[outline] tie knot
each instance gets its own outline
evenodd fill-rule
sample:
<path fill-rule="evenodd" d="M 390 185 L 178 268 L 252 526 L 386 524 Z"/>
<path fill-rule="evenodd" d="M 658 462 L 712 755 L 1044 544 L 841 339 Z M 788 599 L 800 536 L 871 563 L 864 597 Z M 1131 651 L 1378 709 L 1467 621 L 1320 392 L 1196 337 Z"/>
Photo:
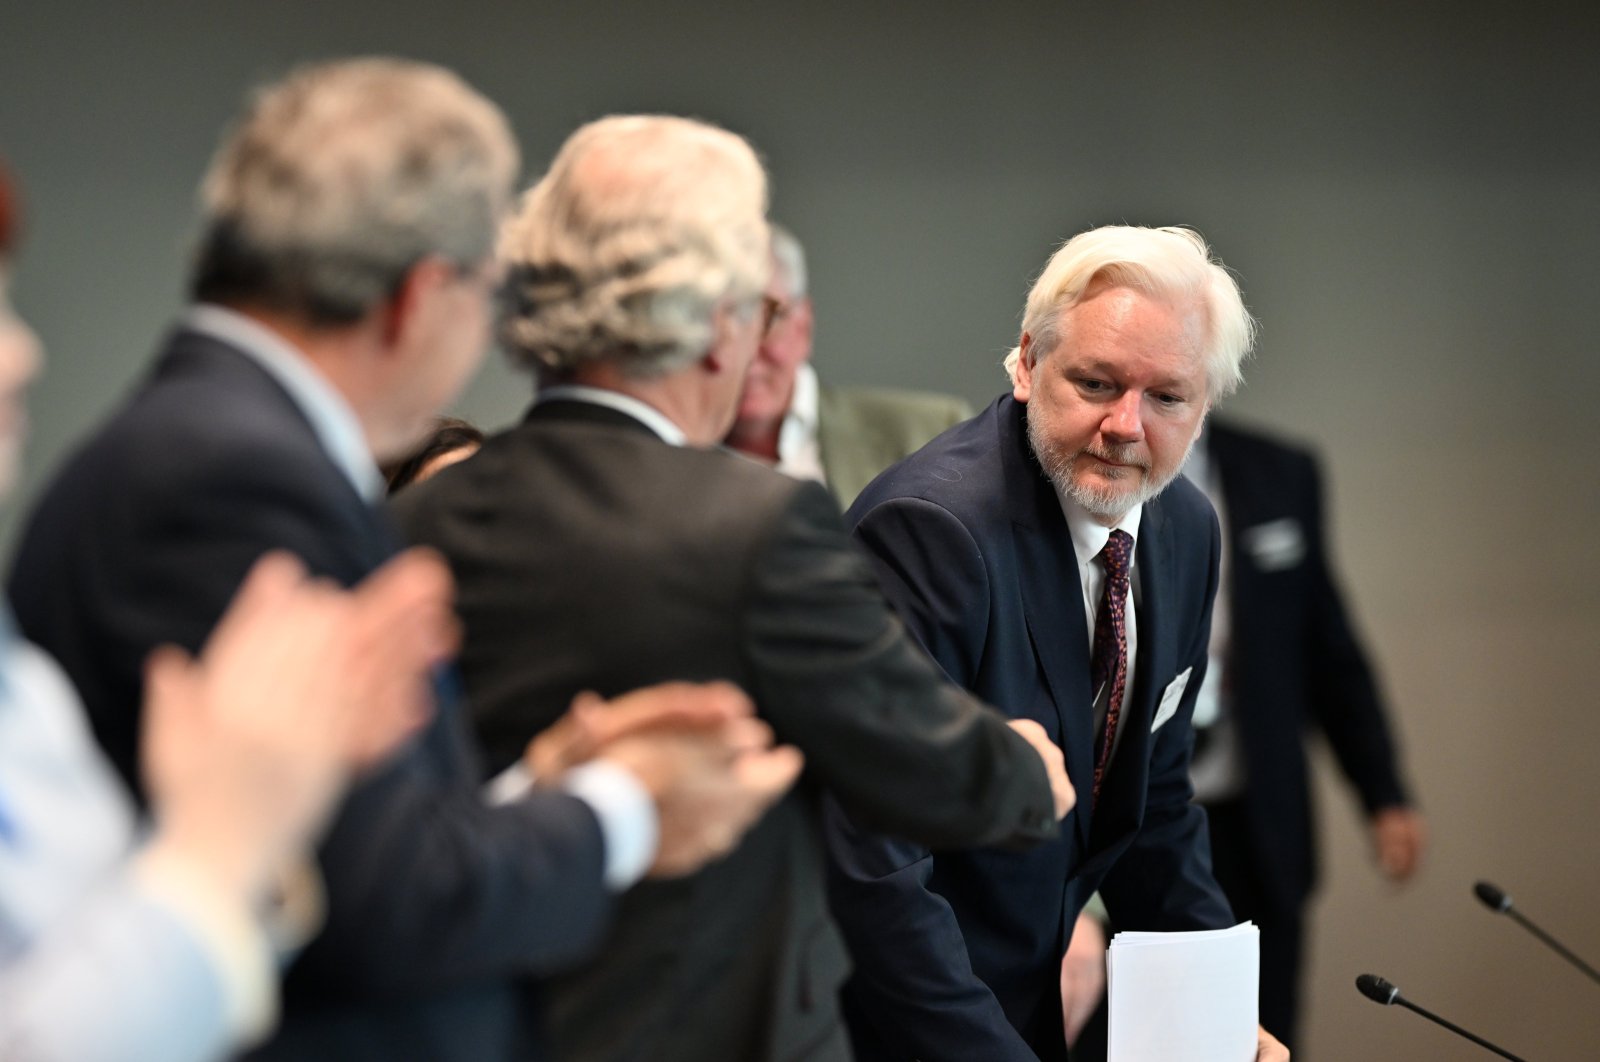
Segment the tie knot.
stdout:
<path fill-rule="evenodd" d="M 1127 573 L 1134 545 L 1134 541 L 1131 535 L 1120 529 L 1112 531 L 1100 554 L 1109 576 L 1118 577 Z"/>

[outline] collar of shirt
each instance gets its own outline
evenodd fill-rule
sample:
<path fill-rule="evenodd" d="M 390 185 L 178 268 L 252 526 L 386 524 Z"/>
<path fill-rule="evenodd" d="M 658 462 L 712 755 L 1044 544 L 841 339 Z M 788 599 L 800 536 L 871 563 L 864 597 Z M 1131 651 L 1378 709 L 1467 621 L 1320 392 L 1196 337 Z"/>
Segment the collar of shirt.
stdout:
<path fill-rule="evenodd" d="M 780 428 L 778 451 L 780 463 L 790 460 L 804 447 L 815 442 L 819 418 L 819 382 L 816 372 L 809 363 L 804 363 L 796 370 L 791 401 Z"/>
<path fill-rule="evenodd" d="M 819 433 L 820 415 L 820 383 L 814 368 L 808 362 L 800 365 L 796 372 L 791 402 L 779 430 L 777 469 L 793 478 L 825 482 L 826 478 L 822 463 Z"/>
<path fill-rule="evenodd" d="M 1066 495 L 1057 490 L 1058 498 L 1066 519 L 1081 573 L 1091 567 L 1109 539 L 1112 530 L 1119 529 L 1128 533 L 1137 545 L 1140 524 L 1142 516 L 1142 503 L 1133 507 L 1114 527 L 1107 527 L 1095 521 L 1083 507 Z M 1136 551 L 1135 556 L 1130 562 L 1130 573 L 1136 566 Z"/>
<path fill-rule="evenodd" d="M 536 397 L 535 406 L 556 400 L 576 401 L 607 407 L 627 415 L 643 424 L 664 441 L 673 446 L 687 446 L 687 437 L 680 427 L 664 414 L 640 399 L 615 391 L 583 385 L 562 384 L 542 388 Z"/>
<path fill-rule="evenodd" d="M 384 496 L 384 480 L 370 451 L 358 417 L 343 396 L 292 344 L 247 316 L 214 304 L 202 304 L 192 307 L 184 318 L 184 327 L 228 344 L 251 358 L 286 390 L 295 404 L 310 423 L 324 451 L 368 504 L 377 504 Z"/>
<path fill-rule="evenodd" d="M 1106 575 L 1103 566 L 1095 562 L 1113 530 L 1098 523 L 1077 503 L 1058 490 L 1057 495 L 1067 522 L 1074 548 L 1087 626 L 1089 650 L 1092 658 L 1094 628 L 1104 589 Z M 1130 564 L 1129 606 L 1126 613 L 1125 631 L 1128 650 L 1129 681 L 1128 690 L 1132 689 L 1138 642 L 1137 611 L 1141 591 L 1136 549 Z M 1129 511 L 1115 526 L 1133 536 L 1136 547 L 1142 512 L 1142 503 Z"/>

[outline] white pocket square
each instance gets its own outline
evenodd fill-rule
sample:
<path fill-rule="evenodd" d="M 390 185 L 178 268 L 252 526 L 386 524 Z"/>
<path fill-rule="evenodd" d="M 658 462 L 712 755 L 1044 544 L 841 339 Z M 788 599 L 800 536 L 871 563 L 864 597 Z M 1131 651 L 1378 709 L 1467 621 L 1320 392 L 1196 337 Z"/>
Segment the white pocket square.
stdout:
<path fill-rule="evenodd" d="M 1152 734 L 1176 714 L 1179 704 L 1192 672 L 1192 665 L 1180 673 L 1167 685 L 1158 704 L 1151 728 Z"/>

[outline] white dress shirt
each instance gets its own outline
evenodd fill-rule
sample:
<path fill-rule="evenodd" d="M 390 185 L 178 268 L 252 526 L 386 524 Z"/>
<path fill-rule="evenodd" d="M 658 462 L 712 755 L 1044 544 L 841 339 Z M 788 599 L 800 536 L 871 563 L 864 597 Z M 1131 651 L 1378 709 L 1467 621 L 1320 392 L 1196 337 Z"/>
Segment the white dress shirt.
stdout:
<path fill-rule="evenodd" d="M 777 446 L 778 452 L 777 470 L 795 479 L 815 481 L 826 485 L 826 477 L 822 459 L 819 431 L 820 413 L 820 383 L 816 372 L 808 361 L 797 368 L 790 405 L 781 423 Z"/>

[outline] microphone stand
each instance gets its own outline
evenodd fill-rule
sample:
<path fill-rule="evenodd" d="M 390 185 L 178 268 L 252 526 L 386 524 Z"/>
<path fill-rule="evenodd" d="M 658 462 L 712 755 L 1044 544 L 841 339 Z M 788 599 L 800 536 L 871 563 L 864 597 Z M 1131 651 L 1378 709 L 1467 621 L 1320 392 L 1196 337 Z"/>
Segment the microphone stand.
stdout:
<path fill-rule="evenodd" d="M 1579 957 L 1513 908 L 1508 908 L 1504 913 L 1584 973 L 1591 979 L 1600 984 L 1600 972 Z"/>
<path fill-rule="evenodd" d="M 1509 895 L 1491 883 L 1480 881 L 1474 885 L 1474 893 L 1481 902 L 1493 912 L 1505 914 L 1594 981 L 1600 984 L 1600 972 L 1516 910 Z"/>
<path fill-rule="evenodd" d="M 1499 1056 L 1517 1062 L 1526 1061 L 1502 1049 L 1482 1038 L 1439 1016 L 1432 1013 L 1397 994 L 1393 1002 L 1418 1014 L 1448 1029 Z"/>

